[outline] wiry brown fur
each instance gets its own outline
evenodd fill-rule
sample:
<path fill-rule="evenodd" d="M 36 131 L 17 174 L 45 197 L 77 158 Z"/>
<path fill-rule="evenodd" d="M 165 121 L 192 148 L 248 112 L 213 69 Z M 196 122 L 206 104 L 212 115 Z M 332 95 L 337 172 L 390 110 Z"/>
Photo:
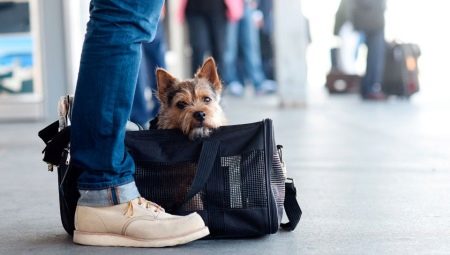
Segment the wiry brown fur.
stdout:
<path fill-rule="evenodd" d="M 221 106 L 219 105 L 222 89 L 222 85 L 217 72 L 215 63 L 212 58 L 208 58 L 197 72 L 193 79 L 184 80 L 180 81 L 163 69 L 156 69 L 158 88 L 157 96 L 161 104 L 157 125 L 159 129 L 179 129 L 191 139 L 209 136 L 212 130 L 219 127 L 225 123 L 225 118 Z M 197 113 L 204 114 L 204 120 L 200 121 L 193 116 Z"/>

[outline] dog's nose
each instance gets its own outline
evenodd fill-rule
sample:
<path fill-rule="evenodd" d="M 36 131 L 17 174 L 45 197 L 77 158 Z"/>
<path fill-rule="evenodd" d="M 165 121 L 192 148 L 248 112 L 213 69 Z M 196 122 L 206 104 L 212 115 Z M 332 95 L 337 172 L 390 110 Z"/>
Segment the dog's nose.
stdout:
<path fill-rule="evenodd" d="M 206 116 L 205 112 L 199 111 L 196 112 L 195 111 L 193 115 L 195 119 L 201 122 L 205 120 L 205 116 Z"/>

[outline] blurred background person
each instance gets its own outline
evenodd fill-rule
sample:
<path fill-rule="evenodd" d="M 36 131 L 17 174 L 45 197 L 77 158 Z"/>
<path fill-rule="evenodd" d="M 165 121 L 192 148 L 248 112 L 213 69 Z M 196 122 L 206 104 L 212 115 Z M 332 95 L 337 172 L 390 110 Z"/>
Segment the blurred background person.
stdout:
<path fill-rule="evenodd" d="M 227 18 L 226 17 L 227 8 L 225 4 L 224 0 L 182 0 L 180 14 L 182 15 L 181 19 L 184 20 L 184 16 L 187 20 L 188 28 L 189 40 L 192 51 L 191 72 L 193 72 L 202 65 L 203 61 L 206 56 L 211 55 L 216 61 L 220 74 L 223 64 L 223 54 L 225 47 Z"/>
<path fill-rule="evenodd" d="M 386 0 L 349 0 L 348 4 L 349 16 L 355 30 L 362 32 L 364 35 L 367 48 L 366 71 L 362 81 L 360 92 L 363 99 L 372 100 L 383 100 L 387 97 L 382 93 L 382 81 L 384 72 L 385 56 L 385 19 L 384 14 L 386 7 Z"/>
<path fill-rule="evenodd" d="M 236 22 L 229 22 L 227 29 L 227 42 L 224 57 L 224 79 L 227 86 L 227 90 L 231 95 L 242 96 L 244 92 L 244 85 L 246 80 L 251 82 L 255 90 L 255 94 L 260 95 L 275 92 L 276 87 L 275 82 L 271 80 L 267 80 L 262 66 L 261 55 L 261 49 L 259 39 L 257 24 L 262 22 L 262 17 L 261 12 L 256 10 L 257 4 L 255 0 L 235 0 L 243 3 L 243 16 Z"/>
<path fill-rule="evenodd" d="M 274 68 L 273 30 L 273 0 L 259 0 L 258 9 L 262 15 L 262 19 L 260 23 L 258 23 L 259 31 L 259 35 L 261 51 L 261 57 L 263 69 L 267 79 L 273 80 L 275 79 Z"/>
<path fill-rule="evenodd" d="M 349 0 L 342 0 L 339 5 L 338 9 L 335 16 L 335 20 L 333 34 L 339 37 L 339 44 L 338 48 L 332 49 L 332 68 L 347 75 L 352 75 L 361 73 L 358 67 L 357 59 L 360 46 L 364 41 L 364 34 L 354 29 L 348 9 Z"/>

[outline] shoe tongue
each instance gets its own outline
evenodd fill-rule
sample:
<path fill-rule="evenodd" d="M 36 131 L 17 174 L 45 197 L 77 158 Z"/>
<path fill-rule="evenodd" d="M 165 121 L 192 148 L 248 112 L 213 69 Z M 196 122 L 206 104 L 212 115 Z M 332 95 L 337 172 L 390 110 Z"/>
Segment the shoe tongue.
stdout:
<path fill-rule="evenodd" d="M 144 207 L 148 209 L 151 209 L 156 211 L 160 211 L 164 212 L 164 209 L 160 206 L 155 203 L 152 202 L 145 199 L 145 198 L 139 197 L 137 203 Z"/>

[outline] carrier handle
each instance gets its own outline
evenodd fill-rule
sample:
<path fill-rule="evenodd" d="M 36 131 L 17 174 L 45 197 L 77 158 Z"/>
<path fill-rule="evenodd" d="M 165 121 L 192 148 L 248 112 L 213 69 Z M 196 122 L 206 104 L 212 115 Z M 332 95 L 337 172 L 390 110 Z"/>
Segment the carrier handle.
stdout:
<path fill-rule="evenodd" d="M 196 174 L 193 181 L 191 186 L 182 204 L 182 205 L 187 202 L 195 196 L 199 192 L 204 188 L 208 180 L 213 168 L 219 148 L 220 142 L 216 140 L 205 140 L 203 143 L 197 167 Z"/>

